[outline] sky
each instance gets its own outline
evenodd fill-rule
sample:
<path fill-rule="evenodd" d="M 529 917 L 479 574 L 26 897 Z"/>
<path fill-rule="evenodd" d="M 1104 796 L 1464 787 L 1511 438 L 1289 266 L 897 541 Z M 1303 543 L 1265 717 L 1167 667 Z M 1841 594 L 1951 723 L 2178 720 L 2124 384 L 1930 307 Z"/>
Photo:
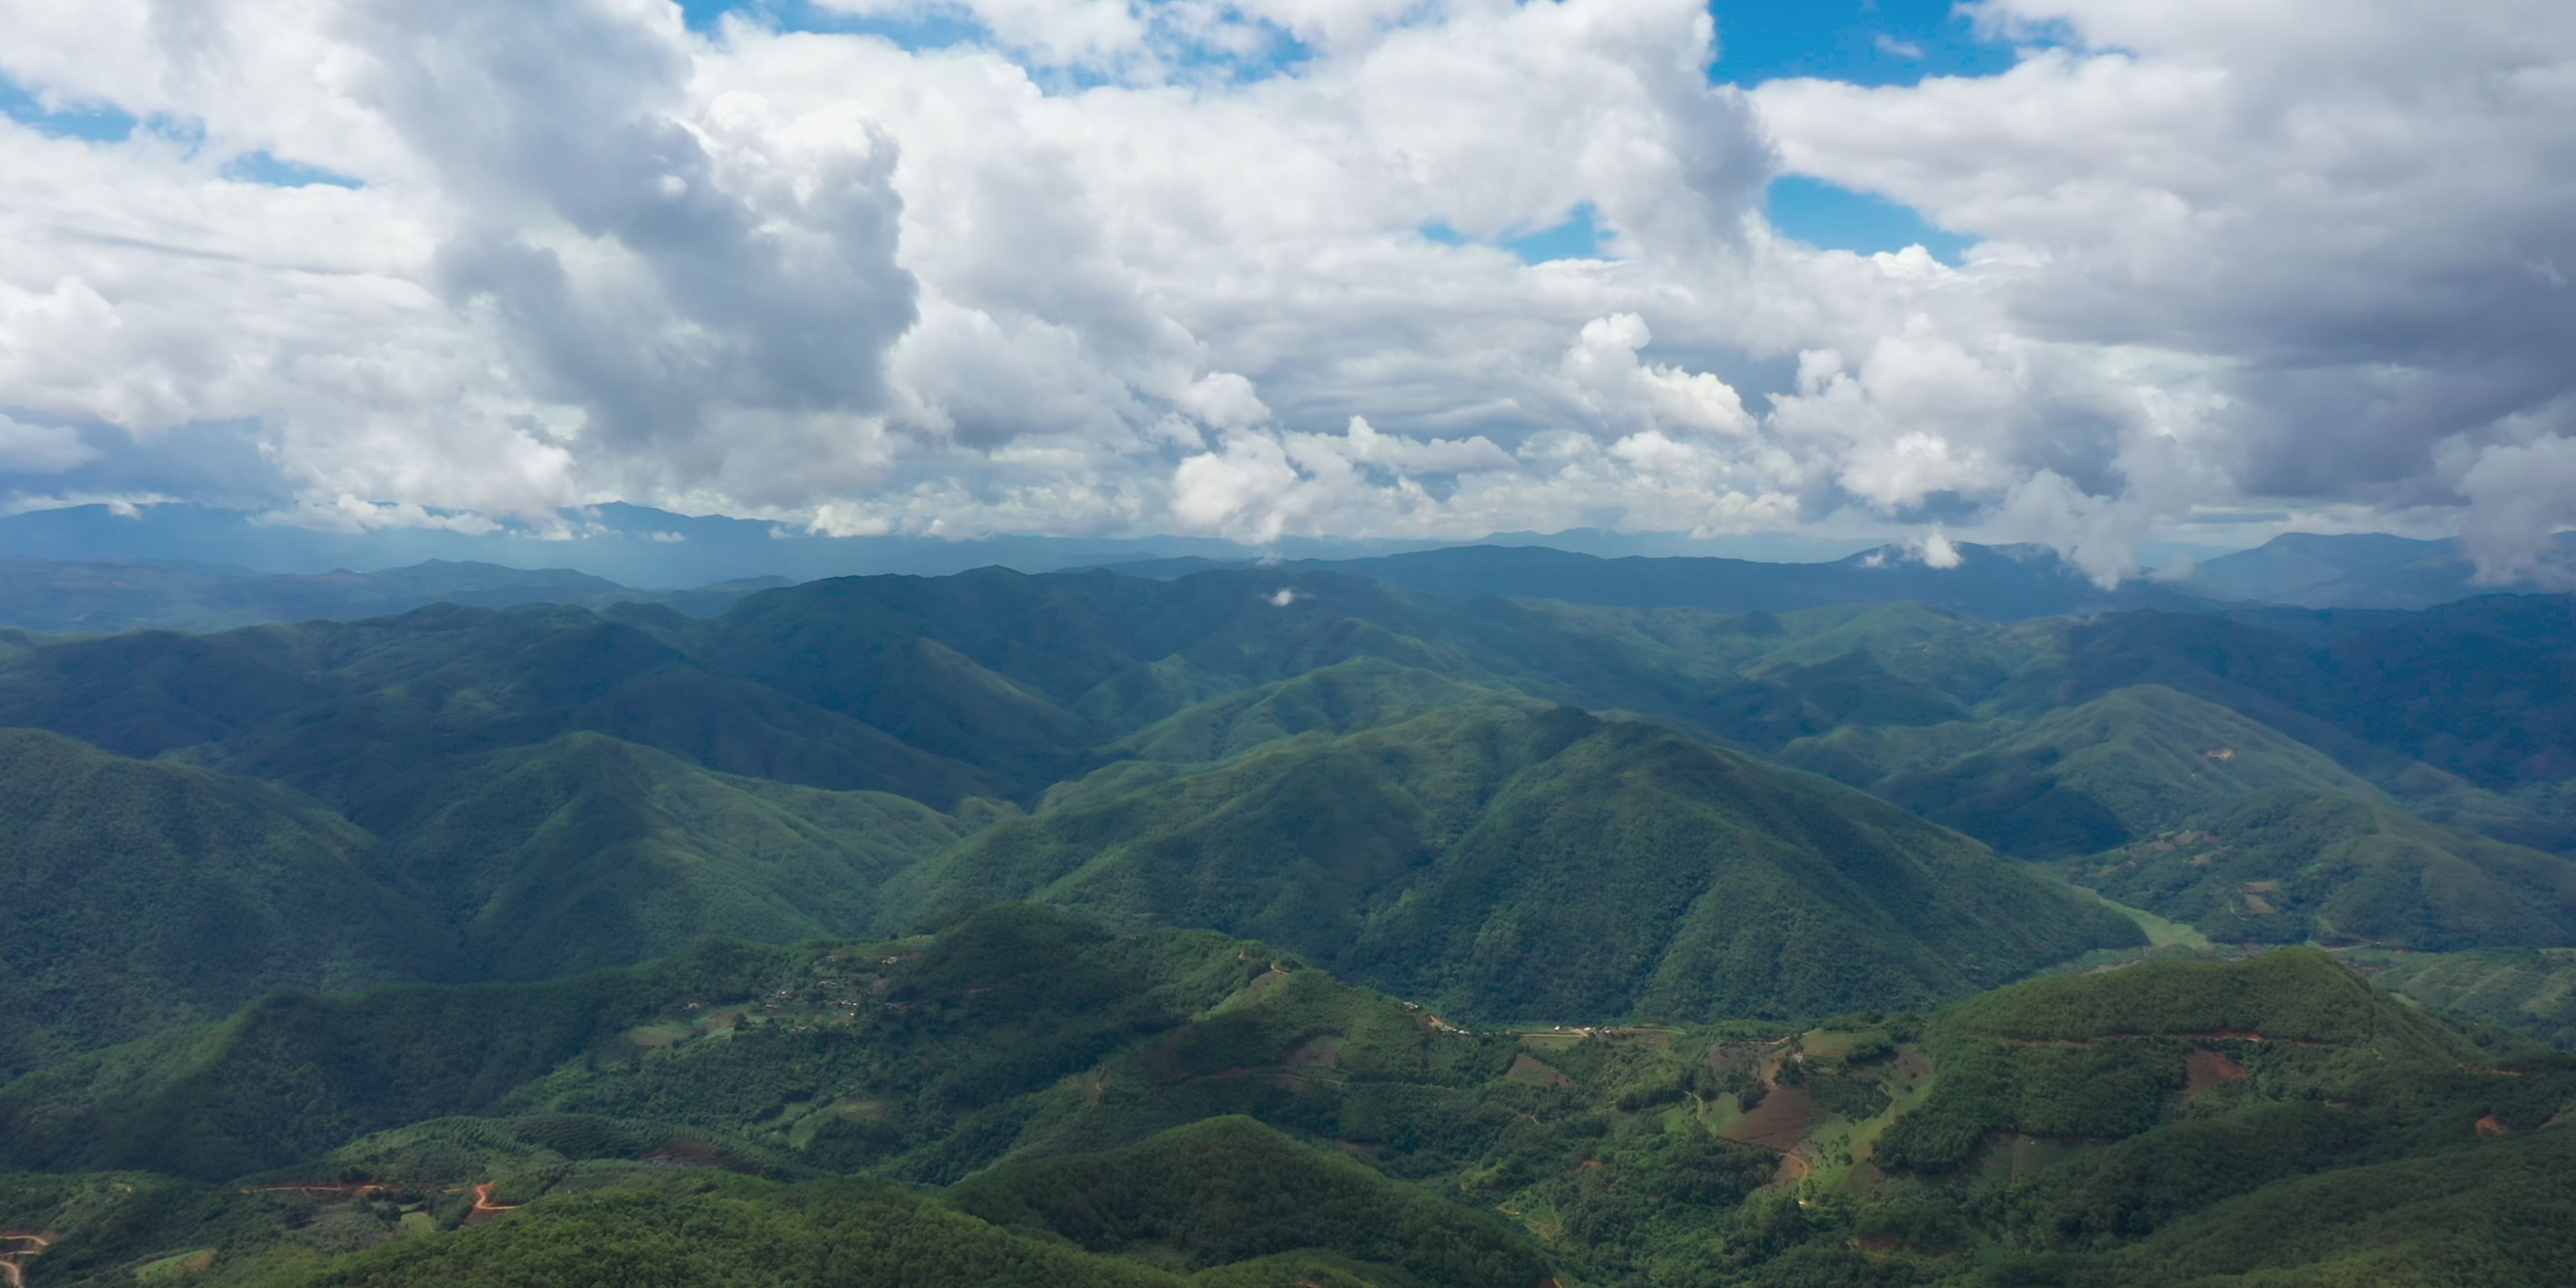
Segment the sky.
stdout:
<path fill-rule="evenodd" d="M 762 518 L 821 534 L 1464 538 L 1580 527 L 1667 533 L 2044 542 L 2105 583 L 2140 574 L 2156 543 L 2250 546 L 2286 529 L 2459 535 L 2489 580 L 2548 577 L 2548 534 L 2576 523 L 2576 13 L 2564 0 L 1819 0 L 687 0 L 0 0 L 0 457 L 0 514 L 71 503 L 192 501 L 320 529 L 566 525 L 608 500 Z"/>

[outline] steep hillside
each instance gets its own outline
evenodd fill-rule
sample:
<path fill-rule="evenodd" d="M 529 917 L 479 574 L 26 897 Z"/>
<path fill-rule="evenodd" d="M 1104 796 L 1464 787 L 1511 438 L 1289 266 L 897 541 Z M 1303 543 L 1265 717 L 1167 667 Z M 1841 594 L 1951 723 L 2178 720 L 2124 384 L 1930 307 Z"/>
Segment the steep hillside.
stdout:
<path fill-rule="evenodd" d="M 0 1089 L 0 1164 L 64 1167 L 119 1160 L 223 1181 L 193 1185 L 142 1172 L 0 1173 L 0 1228 L 43 1234 L 0 1252 L 44 1281 L 87 1288 L 186 1270 L 202 1283 L 612 1283 L 642 1261 L 714 1282 L 1008 1282 L 1023 1272 L 1101 1282 L 1343 1288 L 1559 1282 L 1635 1288 L 1678 1281 L 1765 1288 L 1899 1282 L 2150 1286 L 2254 1269 L 2288 1282 L 2486 1283 L 2462 1267 L 2499 1266 L 2529 1282 L 2560 1250 L 2576 1060 L 2467 1038 L 2309 948 L 2229 964 L 2155 963 L 2014 984 L 1927 1016 L 1864 1011 L 1806 1030 L 1752 1024 L 1463 1030 L 1256 944 L 1196 931 L 1114 935 L 1058 912 L 999 906 L 911 940 L 709 952 L 553 984 L 398 990 L 349 1002 L 268 1001 L 223 1025 L 127 1048 Z M 914 1183 L 900 1195 L 826 1170 Z"/>
<path fill-rule="evenodd" d="M 2576 1051 L 2576 948 L 2546 949 L 2482 949 L 2450 954 L 2367 950 L 2346 953 L 2346 960 L 2366 973 L 2377 984 L 2441 1014 L 2513 1029 L 2564 1051 Z"/>
<path fill-rule="evenodd" d="M 1001 1165 L 951 1189 L 948 1204 L 1006 1229 L 1026 1229 L 1067 1240 L 1092 1253 L 1152 1255 L 1194 1272 L 1286 1253 L 1323 1250 L 1357 1263 L 1384 1265 L 1421 1284 L 1538 1285 L 1549 1270 L 1526 1234 L 1494 1215 L 1475 1212 L 1398 1183 L 1352 1158 L 1329 1156 L 1247 1118 L 1222 1116 L 1179 1127 L 1119 1150 Z"/>
<path fill-rule="evenodd" d="M 12 1022 L 0 1026 L 0 1079 L 44 1060 L 136 1037 L 163 1026 L 216 1018 L 268 991 L 286 988 L 340 990 L 448 974 L 453 962 L 433 919 L 421 914 L 369 835 L 309 803 L 268 785 L 179 766 L 129 760 L 54 734 L 0 729 L 0 1002 Z"/>
<path fill-rule="evenodd" d="M 2443 952 L 2475 946 L 2549 946 L 2576 943 L 2576 862 L 2439 827 L 2377 803 L 2341 795 L 2315 795 L 2303 789 L 2267 792 L 2195 817 L 2182 827 L 2151 835 L 2118 850 L 2069 862 L 2069 877 L 2124 902 L 2191 925 L 2223 941 L 2359 943 Z"/>
<path fill-rule="evenodd" d="M 373 828 L 414 809 L 423 771 L 586 729 L 657 747 L 723 772 L 782 778 L 837 789 L 889 789 L 937 804 L 998 789 L 992 776 L 910 747 L 883 731 L 744 680 L 710 673 L 664 639 L 634 625 L 569 607 L 492 610 L 442 607 L 358 623 L 263 627 L 203 636 L 152 632 L 48 643 L 8 661 L 0 673 L 0 719 L 69 734 L 133 756 L 181 755 L 228 771 L 273 779 L 307 792 Z"/>
<path fill-rule="evenodd" d="M 799 960 L 788 950 L 711 945 L 651 965 L 536 984 L 401 988 L 346 999 L 284 994 L 263 999 L 220 1023 L 173 1027 L 136 1042 L 53 1064 L 0 1087 L 0 1167 L 59 1171 L 130 1168 L 213 1181 L 296 1163 L 363 1132 L 485 1108 L 515 1087 L 689 997 L 756 998 L 793 975 Z"/>
<path fill-rule="evenodd" d="M 2576 750 L 2565 734 L 2576 719 L 2576 600 L 2565 596 L 2489 596 L 2389 618 L 2383 626 L 2341 635 L 2313 649 L 2280 632 L 2215 618 L 2157 613 L 2128 614 L 2066 628 L 2064 679 L 2085 692 L 2157 682 L 2236 709 L 2352 761 L 2332 744 L 2335 737 L 2431 765 L 2493 789 L 2576 776 Z"/>
<path fill-rule="evenodd" d="M 2034 882 L 1974 844 L 1858 794 L 1647 726 L 1488 704 L 1452 707 L 1342 738 L 1310 734 L 1103 800 L 1086 799 L 1003 823 L 894 878 L 885 897 L 896 920 L 988 898 L 1036 898 L 1136 923 L 1206 925 L 1279 943 L 1367 982 L 1483 1017 L 1817 1015 L 1864 1005 L 1913 1005 L 1961 995 L 2096 945 L 2131 942 L 2135 928 Z"/>
<path fill-rule="evenodd" d="M 856 933 L 874 919 L 877 889 L 893 871 L 954 841 L 964 829 L 956 820 L 903 797 L 864 792 L 832 792 L 704 771 L 667 754 L 587 732 L 496 754 L 422 785 L 426 809 L 394 829 L 396 858 L 462 932 L 466 958 L 478 978 L 536 979 L 657 957 L 707 937 L 781 943 Z"/>
<path fill-rule="evenodd" d="M 2129 688 L 2037 716 L 1929 725 L 1848 726 L 1787 745 L 1780 759 L 1868 790 L 2020 857 L 2051 858 L 2112 848 L 2255 793 L 2284 790 L 2382 800 L 2379 790 L 2314 749 L 2217 705 L 2151 684 Z"/>

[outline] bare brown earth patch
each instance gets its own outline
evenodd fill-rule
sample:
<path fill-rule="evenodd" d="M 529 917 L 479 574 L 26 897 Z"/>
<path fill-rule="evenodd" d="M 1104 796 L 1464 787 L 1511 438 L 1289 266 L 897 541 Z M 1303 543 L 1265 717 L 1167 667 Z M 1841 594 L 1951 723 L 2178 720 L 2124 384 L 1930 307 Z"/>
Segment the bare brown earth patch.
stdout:
<path fill-rule="evenodd" d="M 2250 1077 L 2249 1071 L 2222 1053 L 2208 1048 L 2199 1048 L 2191 1052 L 2186 1061 L 2186 1097 L 2196 1097 L 2226 1082 Z"/>
<path fill-rule="evenodd" d="M 1802 1086 L 1784 1086 L 1769 1090 L 1757 1105 L 1724 1134 L 1725 1138 L 1782 1151 L 1789 1151 L 1805 1136 L 1817 1117 L 1812 1098 Z"/>
<path fill-rule="evenodd" d="M 738 1162 L 713 1144 L 693 1135 L 682 1134 L 673 1137 L 659 1149 L 644 1156 L 640 1161 L 653 1165 L 735 1168 Z"/>
<path fill-rule="evenodd" d="M 0 1230 L 0 1279 L 5 1279 L 12 1288 L 24 1288 L 26 1264 L 50 1246 L 56 1236 L 48 1232 L 13 1230 Z"/>
<path fill-rule="evenodd" d="M 2488 1138 L 2502 1137 L 2508 1134 L 2509 1129 L 2495 1114 L 2489 1113 L 2478 1119 L 2473 1127 L 2478 1136 Z"/>
<path fill-rule="evenodd" d="M 473 1188 L 474 1202 L 464 1219 L 467 1224 L 489 1219 L 498 1213 L 514 1210 L 520 1205 L 495 1203 L 489 1198 L 495 1182 L 483 1182 Z"/>
<path fill-rule="evenodd" d="M 1346 1039 L 1336 1035 L 1318 1038 L 1292 1050 L 1283 1057 L 1282 1064 L 1294 1067 L 1311 1067 L 1332 1068 L 1337 1067 L 1338 1053 Z"/>
<path fill-rule="evenodd" d="M 1525 1053 L 1518 1053 L 1504 1075 L 1514 1080 L 1545 1087 L 1567 1087 L 1572 1085 L 1572 1080 L 1557 1069 Z"/>

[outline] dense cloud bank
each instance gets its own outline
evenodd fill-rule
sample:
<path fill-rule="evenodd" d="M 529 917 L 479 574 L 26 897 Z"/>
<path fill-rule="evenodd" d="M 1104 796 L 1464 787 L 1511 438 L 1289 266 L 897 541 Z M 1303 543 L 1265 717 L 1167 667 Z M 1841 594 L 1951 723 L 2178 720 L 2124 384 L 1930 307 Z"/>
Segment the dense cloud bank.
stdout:
<path fill-rule="evenodd" d="M 1969 10 L 1986 36 L 2027 46 L 2006 73 L 1873 88 L 1817 79 L 1728 86 L 1722 32 L 1689 0 L 830 1 L 822 8 L 891 30 L 931 13 L 973 38 L 926 50 L 860 31 L 787 31 L 756 9 L 692 31 L 663 0 L 8 2 L 0 71 L 61 117 L 0 132 L 0 494 L 216 500 L 315 525 L 474 524 L 615 498 L 788 517 L 821 532 L 1455 536 L 1579 526 L 1715 532 L 1906 523 L 1937 554 L 1947 531 L 2050 542 L 2104 580 L 2134 573 L 2141 538 L 2261 523 L 2460 528 L 2490 576 L 2543 574 L 2547 531 L 2576 521 L 2576 9 L 2546 0 L 2439 5 L 2411 0 L 1990 0 Z M 1977 241 L 1962 261 L 1814 250 L 1772 229 L 1761 193 L 1782 172 L 1888 196 Z M 1596 231 L 1593 256 L 1530 264 L 1507 243 L 1577 220 Z M 111 109 L 142 120 L 124 139 L 80 138 L 58 122 Z"/>

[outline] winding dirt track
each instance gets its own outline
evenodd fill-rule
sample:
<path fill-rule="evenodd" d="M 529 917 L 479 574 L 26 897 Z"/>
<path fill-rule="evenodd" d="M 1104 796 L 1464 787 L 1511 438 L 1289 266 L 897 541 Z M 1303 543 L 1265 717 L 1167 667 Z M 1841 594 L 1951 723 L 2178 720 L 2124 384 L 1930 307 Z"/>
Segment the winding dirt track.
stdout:
<path fill-rule="evenodd" d="M 489 1197 L 495 1182 L 484 1182 L 474 1187 L 474 1204 L 465 1219 L 470 1220 L 500 1212 L 515 1210 L 522 1205 L 493 1203 Z"/>
<path fill-rule="evenodd" d="M 53 1235 L 31 1231 L 0 1231 L 0 1245 L 29 1245 L 0 1252 L 0 1278 L 5 1278 L 11 1288 L 24 1288 L 25 1261 L 43 1252 L 55 1240 Z"/>

